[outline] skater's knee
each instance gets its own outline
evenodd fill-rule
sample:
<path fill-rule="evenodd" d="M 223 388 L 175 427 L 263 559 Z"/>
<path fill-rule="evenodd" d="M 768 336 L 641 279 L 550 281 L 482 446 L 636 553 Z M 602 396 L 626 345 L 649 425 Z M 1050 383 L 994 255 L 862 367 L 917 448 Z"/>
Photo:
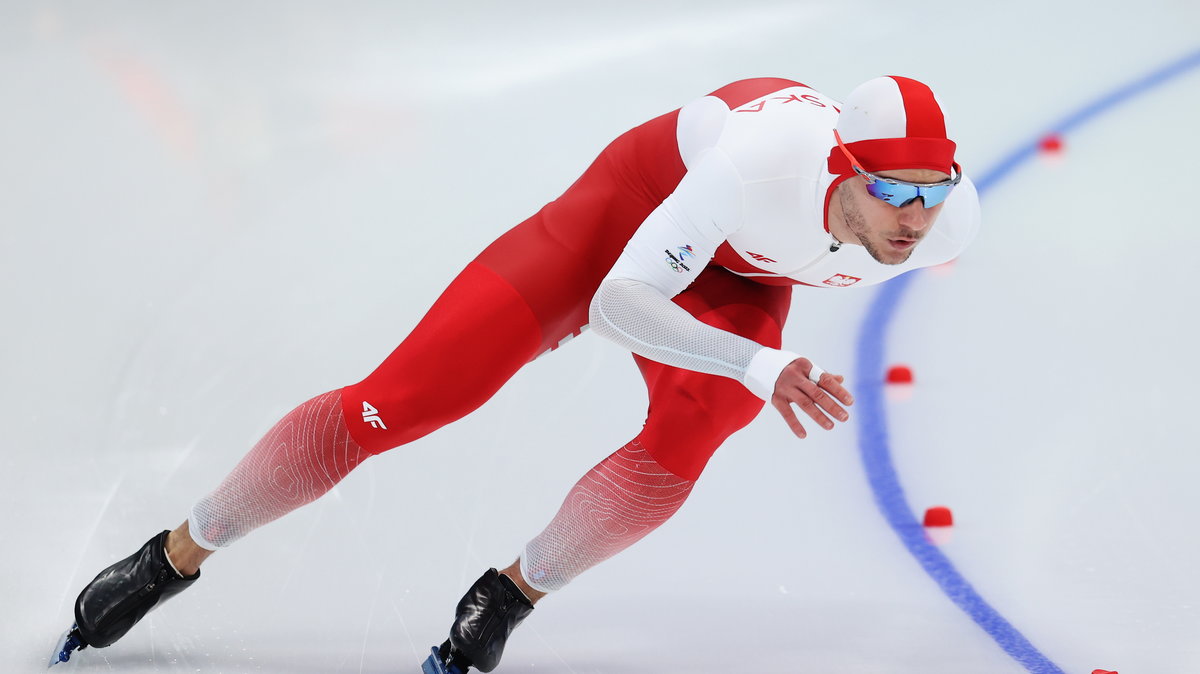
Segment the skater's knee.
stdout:
<path fill-rule="evenodd" d="M 679 477 L 690 480 L 698 479 L 711 457 L 727 438 L 750 423 L 760 412 L 765 403 L 735 382 L 710 376 L 711 381 L 695 387 L 684 386 L 667 388 L 668 395 L 652 397 L 647 421 L 637 440 L 660 465 Z"/>
<path fill-rule="evenodd" d="M 342 389 L 342 410 L 347 428 L 358 444 L 371 454 L 378 454 L 413 441 L 463 417 L 486 402 L 488 395 L 473 395 L 471 391 L 445 382 L 441 385 L 424 385 L 411 382 L 393 382 L 391 386 L 370 379 Z"/>

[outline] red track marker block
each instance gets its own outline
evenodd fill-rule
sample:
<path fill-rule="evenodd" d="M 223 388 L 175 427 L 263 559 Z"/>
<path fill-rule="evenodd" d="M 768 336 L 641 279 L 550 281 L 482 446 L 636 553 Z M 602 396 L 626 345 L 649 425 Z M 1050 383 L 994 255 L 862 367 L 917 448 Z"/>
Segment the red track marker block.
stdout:
<path fill-rule="evenodd" d="M 1057 134 L 1049 134 L 1041 139 L 1039 143 L 1039 150 L 1044 154 L 1049 154 L 1054 155 L 1063 152 L 1063 142 L 1061 137 Z"/>
<path fill-rule="evenodd" d="M 1097 669 L 1093 670 L 1092 674 L 1117 674 L 1119 672 L 1107 670 Z"/>
<path fill-rule="evenodd" d="M 911 368 L 905 365 L 894 365 L 887 370 L 885 381 L 889 384 L 912 384 L 914 380 Z"/>
<path fill-rule="evenodd" d="M 925 512 L 923 523 L 925 527 L 948 527 L 953 525 L 953 518 L 951 510 L 944 506 L 936 506 L 928 508 Z"/>

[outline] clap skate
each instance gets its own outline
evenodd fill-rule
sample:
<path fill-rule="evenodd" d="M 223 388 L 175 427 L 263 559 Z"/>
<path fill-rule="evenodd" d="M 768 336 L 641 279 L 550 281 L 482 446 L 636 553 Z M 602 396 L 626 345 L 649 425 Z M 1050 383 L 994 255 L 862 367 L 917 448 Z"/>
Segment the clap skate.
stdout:
<path fill-rule="evenodd" d="M 169 531 L 164 531 L 151 539 L 132 555 L 106 568 L 87 585 L 77 598 L 75 605 L 75 624 L 60 638 L 50 662 L 50 666 L 69 661 L 72 652 L 89 647 L 102 648 L 111 645 L 122 637 L 153 608 L 190 586 L 200 575 L 199 571 L 190 576 L 184 576 L 175 569 L 166 555 L 165 546 Z"/>
<path fill-rule="evenodd" d="M 493 568 L 488 570 L 468 591 L 459 602 L 449 638 L 439 647 L 434 647 L 431 654 L 422 665 L 422 674 L 467 674 L 472 666 L 482 672 L 490 672 L 498 665 L 509 634 L 533 611 L 533 604 L 517 586 L 514 581 Z"/>

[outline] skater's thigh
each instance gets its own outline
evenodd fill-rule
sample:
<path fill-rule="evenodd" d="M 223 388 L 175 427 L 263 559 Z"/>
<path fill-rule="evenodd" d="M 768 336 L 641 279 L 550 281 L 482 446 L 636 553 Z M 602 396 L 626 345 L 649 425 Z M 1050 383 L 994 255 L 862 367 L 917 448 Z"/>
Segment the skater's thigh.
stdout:
<path fill-rule="evenodd" d="M 565 251 L 562 240 L 551 235 L 545 226 L 545 208 L 488 246 L 451 284 L 409 336 L 367 379 L 343 392 L 344 411 L 355 439 L 373 454 L 415 440 L 473 411 L 486 401 L 527 362 L 580 334 L 588 319 L 588 305 L 605 270 L 597 270 Z M 579 207 L 582 229 L 604 229 L 606 222 L 593 222 L 595 211 Z M 597 256 L 615 260 L 625 242 L 614 240 L 597 251 Z M 590 193 L 572 196 L 571 203 L 585 204 L 587 199 L 618 198 L 614 193 L 599 196 Z"/>
<path fill-rule="evenodd" d="M 697 479 L 716 449 L 731 435 L 754 419 L 765 403 L 734 379 L 677 368 L 634 356 L 648 387 L 649 405 L 646 424 L 638 439 L 656 461 L 678 476 L 692 480 Z M 705 271 L 690 288 L 675 298 L 676 302 L 703 323 L 746 337 L 771 348 L 779 348 L 790 299 L 791 287 L 758 285 L 718 268 Z"/>
<path fill-rule="evenodd" d="M 614 140 L 564 193 L 532 217 L 506 233 L 479 255 L 478 260 L 509 281 L 528 301 L 543 329 L 542 351 L 556 347 L 587 324 L 589 304 L 598 287 L 640 225 L 674 189 L 686 172 L 677 148 L 675 128 L 678 112 L 674 111 L 637 126 Z"/>
<path fill-rule="evenodd" d="M 409 337 L 364 381 L 346 389 L 342 397 L 347 422 L 356 441 L 374 454 L 413 440 L 476 410 L 527 362 L 579 334 L 588 321 L 588 307 L 596 289 L 638 227 L 681 178 L 684 170 L 675 145 L 675 111 L 631 130 L 614 141 L 561 196 L 486 247 L 442 295 Z"/>
<path fill-rule="evenodd" d="M 542 340 L 541 327 L 526 301 L 507 281 L 483 265 L 473 262 L 452 282 L 410 334 L 366 379 L 342 390 L 343 411 L 356 442 L 375 454 L 417 439 L 477 409 L 537 353 Z"/>

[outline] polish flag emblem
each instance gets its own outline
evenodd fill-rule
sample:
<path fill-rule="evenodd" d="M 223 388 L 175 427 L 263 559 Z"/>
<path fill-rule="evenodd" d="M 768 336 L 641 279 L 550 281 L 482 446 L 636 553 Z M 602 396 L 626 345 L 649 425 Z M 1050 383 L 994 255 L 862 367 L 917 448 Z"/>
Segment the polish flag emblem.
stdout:
<path fill-rule="evenodd" d="M 848 287 L 862 280 L 861 278 L 840 274 L 836 274 L 823 282 L 823 284 L 835 287 Z"/>

